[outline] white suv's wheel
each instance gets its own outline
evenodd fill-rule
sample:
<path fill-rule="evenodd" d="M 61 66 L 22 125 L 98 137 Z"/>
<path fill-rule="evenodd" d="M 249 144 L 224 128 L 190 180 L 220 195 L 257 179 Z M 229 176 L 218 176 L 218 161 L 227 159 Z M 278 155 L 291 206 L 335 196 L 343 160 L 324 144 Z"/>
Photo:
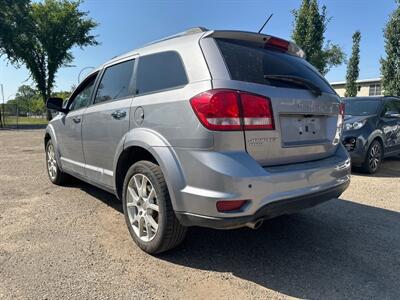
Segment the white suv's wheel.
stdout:
<path fill-rule="evenodd" d="M 133 239 L 140 248 L 146 252 L 153 254 L 163 252 L 175 247 L 183 240 L 186 233 L 186 228 L 181 225 L 176 218 L 171 204 L 168 191 L 163 174 L 159 166 L 149 161 L 140 161 L 130 167 L 125 178 L 123 190 L 123 206 L 126 222 L 130 233 Z"/>
<path fill-rule="evenodd" d="M 158 231 L 158 217 L 159 209 L 156 192 L 151 182 L 145 174 L 138 173 L 133 175 L 128 183 L 126 200 L 127 212 L 130 223 L 136 235 L 144 242 L 148 242 L 152 240 Z"/>
<path fill-rule="evenodd" d="M 58 166 L 55 154 L 55 149 L 51 139 L 47 141 L 46 148 L 46 159 L 47 171 L 50 181 L 54 184 L 60 185 L 64 184 L 68 177 L 68 175 L 62 172 Z"/>

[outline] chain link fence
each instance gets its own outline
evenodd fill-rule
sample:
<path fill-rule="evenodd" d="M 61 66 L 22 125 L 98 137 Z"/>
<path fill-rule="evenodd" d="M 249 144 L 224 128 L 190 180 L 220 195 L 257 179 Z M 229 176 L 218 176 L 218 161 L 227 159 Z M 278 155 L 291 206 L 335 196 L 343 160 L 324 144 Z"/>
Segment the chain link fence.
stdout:
<path fill-rule="evenodd" d="M 18 105 L 6 103 L 0 105 L 1 115 L 1 124 L 3 128 L 16 129 L 25 129 L 44 128 L 47 124 L 46 113 L 39 111 L 30 111 L 19 109 Z"/>

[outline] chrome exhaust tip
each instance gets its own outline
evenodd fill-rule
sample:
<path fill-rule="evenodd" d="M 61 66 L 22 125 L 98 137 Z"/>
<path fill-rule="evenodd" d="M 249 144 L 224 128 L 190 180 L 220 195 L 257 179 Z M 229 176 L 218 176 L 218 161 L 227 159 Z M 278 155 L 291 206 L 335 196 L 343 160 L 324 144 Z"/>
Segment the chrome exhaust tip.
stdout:
<path fill-rule="evenodd" d="M 250 222 L 246 224 L 246 226 L 254 230 L 256 230 L 261 227 L 261 226 L 263 223 L 263 219 L 258 219 L 258 220 L 254 222 Z"/>

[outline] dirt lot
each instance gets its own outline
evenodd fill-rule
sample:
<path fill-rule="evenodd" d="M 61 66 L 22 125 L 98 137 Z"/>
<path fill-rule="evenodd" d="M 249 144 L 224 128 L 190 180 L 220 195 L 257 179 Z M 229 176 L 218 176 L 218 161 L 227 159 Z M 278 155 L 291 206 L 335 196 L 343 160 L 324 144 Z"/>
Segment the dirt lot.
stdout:
<path fill-rule="evenodd" d="M 50 184 L 46 174 L 42 141 L 43 131 L 0 131 L 0 299 L 115 298 L 231 298 L 285 298 L 289 297 L 310 298 L 359 298 L 400 299 L 400 158 L 386 161 L 380 173 L 375 176 L 353 175 L 351 187 L 338 199 L 298 214 L 269 221 L 258 231 L 243 229 L 232 231 L 218 231 L 196 228 L 191 229 L 184 244 L 174 251 L 158 257 L 152 257 L 140 251 L 131 240 L 124 222 L 121 204 L 112 195 L 78 181 L 67 187 L 58 187 Z"/>

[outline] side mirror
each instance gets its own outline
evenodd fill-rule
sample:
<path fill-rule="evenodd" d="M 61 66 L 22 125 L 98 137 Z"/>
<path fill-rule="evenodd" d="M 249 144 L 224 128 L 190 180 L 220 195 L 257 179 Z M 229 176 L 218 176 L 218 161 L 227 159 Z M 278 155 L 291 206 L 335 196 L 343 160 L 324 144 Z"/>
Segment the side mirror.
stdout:
<path fill-rule="evenodd" d="M 389 111 L 385 113 L 384 116 L 386 118 L 400 118 L 400 113 L 399 113 L 395 111 Z"/>
<path fill-rule="evenodd" d="M 66 113 L 67 111 L 67 109 L 63 107 L 63 102 L 64 102 L 62 98 L 55 97 L 51 97 L 47 99 L 46 105 L 47 109 L 55 110 L 57 111 Z"/>

